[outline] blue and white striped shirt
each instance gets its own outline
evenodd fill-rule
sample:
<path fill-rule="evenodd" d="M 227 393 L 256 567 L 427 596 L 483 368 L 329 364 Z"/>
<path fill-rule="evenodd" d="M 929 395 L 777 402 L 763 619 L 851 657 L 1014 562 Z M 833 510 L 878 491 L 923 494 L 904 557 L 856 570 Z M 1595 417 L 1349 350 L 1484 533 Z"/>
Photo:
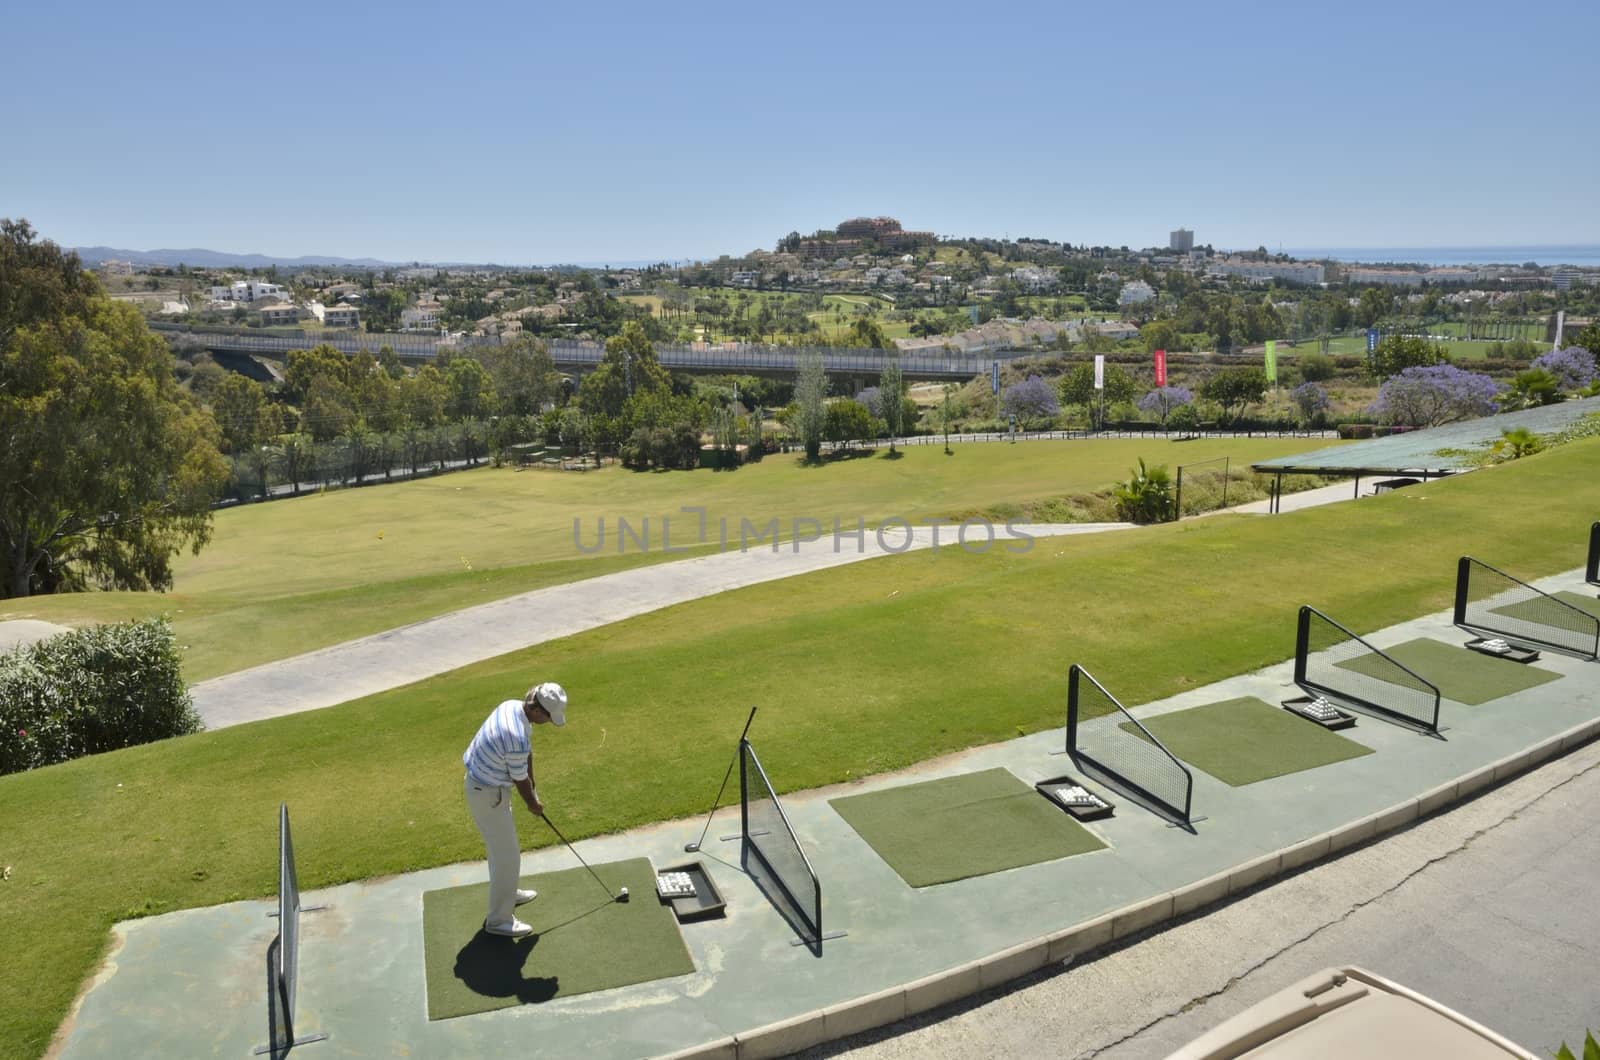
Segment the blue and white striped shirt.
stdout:
<path fill-rule="evenodd" d="M 531 757 L 530 724 L 524 713 L 522 700 L 506 700 L 488 716 L 462 757 L 467 773 L 477 782 L 486 786 L 509 786 L 528 777 Z"/>

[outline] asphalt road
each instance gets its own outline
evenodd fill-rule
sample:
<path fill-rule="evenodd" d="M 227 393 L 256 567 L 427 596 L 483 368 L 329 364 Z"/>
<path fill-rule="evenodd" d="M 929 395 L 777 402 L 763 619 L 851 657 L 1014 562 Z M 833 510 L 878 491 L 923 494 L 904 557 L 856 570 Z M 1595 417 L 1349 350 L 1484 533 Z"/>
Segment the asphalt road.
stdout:
<path fill-rule="evenodd" d="M 1600 744 L 1592 744 L 1448 812 L 1156 934 L 915 1018 L 798 1054 L 808 1059 L 844 1056 L 869 1060 L 910 1058 L 1087 1057 L 1126 1060 L 1160 1057 L 1267 996 L 1324 967 L 1354 963 L 1401 982 L 1495 1029 L 1538 1055 L 1551 1056 L 1564 1039 L 1580 1053 L 1586 1027 L 1600 1033 L 1600 816 Z"/>

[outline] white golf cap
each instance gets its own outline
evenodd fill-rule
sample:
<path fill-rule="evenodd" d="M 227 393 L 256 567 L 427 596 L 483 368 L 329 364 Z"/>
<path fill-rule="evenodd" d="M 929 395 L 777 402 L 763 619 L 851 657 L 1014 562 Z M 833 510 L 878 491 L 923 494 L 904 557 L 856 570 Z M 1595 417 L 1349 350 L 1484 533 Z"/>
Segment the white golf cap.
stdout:
<path fill-rule="evenodd" d="M 560 726 L 565 725 L 565 714 L 567 703 L 567 694 L 562 686 L 553 682 L 545 682 L 534 686 L 528 693 L 527 700 L 536 704 L 548 713 L 553 724 Z"/>

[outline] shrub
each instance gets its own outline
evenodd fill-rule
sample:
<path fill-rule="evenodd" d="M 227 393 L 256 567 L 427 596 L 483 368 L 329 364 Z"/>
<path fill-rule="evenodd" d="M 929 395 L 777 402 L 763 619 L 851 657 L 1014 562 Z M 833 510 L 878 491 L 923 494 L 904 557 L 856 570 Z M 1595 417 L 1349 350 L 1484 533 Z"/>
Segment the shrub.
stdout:
<path fill-rule="evenodd" d="M 1325 354 L 1313 352 L 1297 356 L 1297 365 L 1302 379 L 1306 382 L 1319 382 L 1328 380 L 1334 375 L 1335 367 L 1333 359 Z"/>
<path fill-rule="evenodd" d="M 1556 375 L 1542 367 L 1532 367 L 1515 375 L 1508 389 L 1501 398 L 1501 408 L 1507 411 L 1537 407 L 1558 403 L 1564 399 L 1560 382 Z"/>
<path fill-rule="evenodd" d="M 1593 353 L 1581 346 L 1569 346 L 1562 349 L 1548 352 L 1536 358 L 1530 365 L 1530 369 L 1541 369 L 1549 373 L 1555 378 L 1560 389 L 1567 391 L 1583 389 L 1596 379 L 1596 361 Z"/>
<path fill-rule="evenodd" d="M 1544 447 L 1542 439 L 1524 426 L 1502 430 L 1502 439 L 1494 444 L 1493 449 L 1498 454 L 1507 454 L 1509 459 L 1517 459 L 1540 452 Z"/>
<path fill-rule="evenodd" d="M 0 774 L 19 772 L 80 757 L 199 731 L 202 727 L 181 675 L 179 655 L 170 625 L 163 618 L 74 630 L 0 656 Z"/>
<path fill-rule="evenodd" d="M 1600 1043 L 1595 1040 L 1592 1031 L 1586 1030 L 1583 1051 L 1583 1060 L 1600 1060 Z M 1576 1060 L 1578 1059 L 1564 1040 L 1555 1056 L 1555 1060 Z"/>
<path fill-rule="evenodd" d="M 1464 371 L 1447 363 L 1408 367 L 1385 380 L 1370 410 L 1375 415 L 1391 423 L 1422 427 L 1429 427 L 1491 414 L 1496 411 L 1496 400 L 1502 387 L 1486 375 Z"/>
<path fill-rule="evenodd" d="M 1009 415 L 1014 415 L 1025 429 L 1032 422 L 1051 419 L 1060 413 L 1060 407 L 1054 388 L 1037 375 L 1030 375 L 1027 379 L 1006 387 L 1002 395 L 1002 407 Z"/>
<path fill-rule="evenodd" d="M 1173 410 L 1169 415 L 1166 425 L 1175 429 L 1184 430 L 1196 430 L 1201 422 L 1199 412 L 1193 404 L 1184 404 Z"/>
<path fill-rule="evenodd" d="M 1412 336 L 1390 335 L 1381 340 L 1371 355 L 1367 366 L 1370 374 L 1374 379 L 1385 380 L 1414 368 L 1429 367 L 1449 363 L 1449 356 L 1442 346 Z"/>
<path fill-rule="evenodd" d="M 1115 487 L 1114 495 L 1119 517 L 1128 522 L 1141 523 L 1152 523 L 1168 521 L 1172 518 L 1173 499 L 1171 478 L 1164 464 L 1148 470 L 1142 458 L 1130 480 Z"/>
<path fill-rule="evenodd" d="M 1222 421 L 1232 423 L 1248 406 L 1261 402 L 1264 396 L 1267 384 L 1264 372 L 1260 369 L 1252 367 L 1222 369 L 1208 378 L 1202 388 L 1203 396 L 1220 407 Z"/>
<path fill-rule="evenodd" d="M 1193 400 L 1193 393 L 1187 388 L 1179 386 L 1166 386 L 1153 389 L 1140 398 L 1137 406 L 1141 411 L 1155 415 L 1163 425 L 1180 409 L 1189 406 Z"/>
<path fill-rule="evenodd" d="M 1303 418 L 1309 424 L 1320 424 L 1331 405 L 1325 389 L 1316 382 L 1308 381 L 1294 388 L 1290 396 L 1300 411 Z"/>

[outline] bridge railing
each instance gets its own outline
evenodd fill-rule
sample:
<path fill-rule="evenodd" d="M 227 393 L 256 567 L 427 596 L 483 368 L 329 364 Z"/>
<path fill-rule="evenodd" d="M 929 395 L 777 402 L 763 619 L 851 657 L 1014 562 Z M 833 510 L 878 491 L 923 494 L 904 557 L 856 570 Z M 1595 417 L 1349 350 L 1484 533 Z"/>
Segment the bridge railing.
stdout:
<path fill-rule="evenodd" d="M 344 331 L 254 333 L 233 328 L 190 332 L 195 338 L 217 348 L 249 353 L 278 354 L 319 344 L 329 344 L 343 352 L 374 351 L 387 344 L 402 359 L 431 359 L 443 349 L 466 353 L 503 344 L 498 336 L 477 336 L 452 339 L 404 333 L 372 333 Z M 764 344 L 739 344 L 731 346 L 703 346 L 692 344 L 660 343 L 653 345 L 662 364 L 668 368 L 743 371 L 796 371 L 805 357 L 820 354 L 827 373 L 877 373 L 885 363 L 887 351 L 858 348 L 769 346 Z M 987 353 L 899 353 L 900 368 L 906 375 L 966 378 L 986 373 L 992 361 L 1026 356 L 1030 351 L 1012 350 Z M 545 344 L 557 364 L 579 366 L 599 364 L 604 354 L 603 342 L 555 339 Z"/>

